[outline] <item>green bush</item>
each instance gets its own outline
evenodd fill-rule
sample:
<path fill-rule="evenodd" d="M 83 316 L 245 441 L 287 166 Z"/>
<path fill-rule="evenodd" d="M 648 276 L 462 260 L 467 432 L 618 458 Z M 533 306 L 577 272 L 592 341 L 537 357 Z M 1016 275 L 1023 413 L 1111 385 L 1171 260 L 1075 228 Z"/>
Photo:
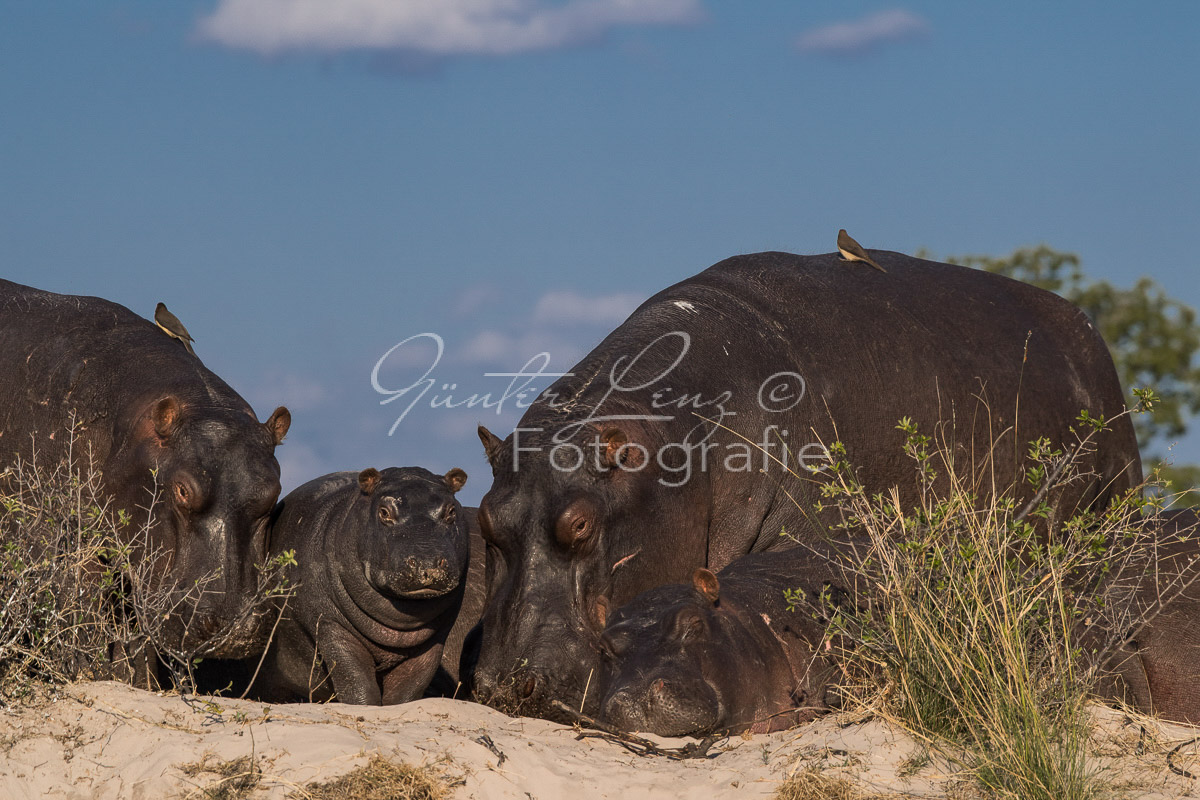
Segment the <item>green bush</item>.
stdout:
<path fill-rule="evenodd" d="M 1156 511 L 1165 498 L 1142 487 L 1118 499 L 1103 511 L 1082 512 L 1059 524 L 1052 510 L 1062 488 L 1087 477 L 1078 466 L 1105 424 L 1082 413 L 1076 423 L 1078 441 L 1064 452 L 1041 440 L 1029 446 L 1025 487 L 1002 491 L 983 502 L 975 490 L 981 474 L 963 474 L 945 443 L 935 443 L 904 419 L 899 426 L 921 488 L 916 506 L 904 507 L 897 490 L 871 495 L 859 483 L 840 443 L 830 445 L 831 462 L 821 481 L 822 506 L 833 511 L 858 545 L 844 556 L 842 567 L 856 576 L 856 600 L 837 608 L 831 618 L 827 640 L 838 647 L 845 678 L 840 689 L 847 702 L 887 716 L 968 769 L 989 794 L 1000 797 L 1082 800 L 1103 794 L 1103 783 L 1088 769 L 1085 700 L 1119 645 L 1119 634 L 1153 611 L 1140 606 L 1135 588 L 1153 560 L 1154 526 L 1143 517 Z M 1160 575 L 1164 593 L 1176 577 Z M 795 606 L 807 603 L 800 593 L 789 594 Z"/>

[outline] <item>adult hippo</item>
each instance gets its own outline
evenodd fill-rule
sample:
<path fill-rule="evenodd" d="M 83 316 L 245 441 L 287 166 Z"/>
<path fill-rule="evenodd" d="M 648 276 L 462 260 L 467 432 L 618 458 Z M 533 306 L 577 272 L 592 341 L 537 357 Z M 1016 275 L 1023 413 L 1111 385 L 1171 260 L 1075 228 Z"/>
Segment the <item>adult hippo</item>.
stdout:
<path fill-rule="evenodd" d="M 820 544 L 743 556 L 717 574 L 701 567 L 694 572 L 691 585 L 669 584 L 646 591 L 610 616 L 601 641 L 607 672 L 600 682 L 600 720 L 620 729 L 673 736 L 776 731 L 810 720 L 826 708 L 826 693 L 837 673 L 834 663 L 826 657 L 827 614 L 857 598 L 850 552 Z"/>
<path fill-rule="evenodd" d="M 0 466 L 36 453 L 40 464 L 47 465 L 66 455 L 72 422 L 77 426 L 74 456 L 89 451 L 115 507 L 132 517 L 125 533 L 131 537 L 144 526 L 153 492 L 161 493 L 143 545 L 155 554 L 140 553 L 155 585 L 172 598 L 164 632 L 166 642 L 187 652 L 203 646 L 202 656 L 240 657 L 262 648 L 268 615 L 245 612 L 257 601 L 258 565 L 264 561 L 268 517 L 280 491 L 279 466 L 273 451 L 288 432 L 290 413 L 278 407 L 265 424 L 258 422 L 251 407 L 177 340 L 122 306 L 99 298 L 53 294 L 0 279 Z"/>
<path fill-rule="evenodd" d="M 1163 513 L 1146 523 L 1153 529 L 1153 540 L 1142 563 L 1147 568 L 1135 571 L 1137 580 L 1133 587 L 1120 589 L 1117 597 L 1137 621 L 1123 636 L 1098 684 L 1097 693 L 1104 699 L 1122 701 L 1145 713 L 1192 725 L 1200 724 L 1200 552 L 1200 512 L 1194 509 Z"/>
<path fill-rule="evenodd" d="M 310 700 L 378 705 L 399 703 L 421 697 L 439 667 L 444 643 L 454 623 L 463 597 L 468 561 L 469 521 L 454 496 L 466 481 L 466 473 L 456 468 L 441 476 L 419 467 L 335 473 L 310 481 L 287 495 L 279 505 L 271 529 L 271 554 L 293 553 L 297 564 L 288 571 L 299 590 L 288 601 L 254 689 L 256 697 L 272 702 Z"/>
<path fill-rule="evenodd" d="M 825 464 L 824 445 L 840 440 L 867 488 L 900 487 L 905 503 L 914 498 L 919 473 L 903 451 L 902 416 L 951 448 L 959 474 L 979 473 L 982 496 L 1016 482 L 1023 492 L 1022 462 L 1030 441 L 1043 435 L 1062 448 L 1077 441 L 1072 429 L 1082 409 L 1115 420 L 1081 464 L 1095 479 L 1071 484 L 1058 498 L 1058 510 L 1097 506 L 1140 482 L 1141 469 L 1136 440 L 1108 349 L 1081 310 L 1056 295 L 1000 276 L 884 251 L 870 251 L 887 273 L 844 262 L 835 254 L 812 256 L 765 253 L 732 257 L 652 297 L 529 407 L 513 434 L 502 440 L 484 428 L 479 431 L 495 480 L 480 506 L 480 528 L 488 543 L 488 602 L 483 619 L 475 687 L 479 697 L 496 706 L 556 718 L 554 699 L 578 709 L 599 662 L 598 602 L 617 607 L 657 584 L 687 582 L 697 567 L 717 571 L 747 553 L 787 547 L 781 529 L 805 540 L 837 519 L 835 509 L 821 508 L 821 483 L 808 472 Z M 583 709 L 595 713 L 598 694 L 590 692 Z"/>

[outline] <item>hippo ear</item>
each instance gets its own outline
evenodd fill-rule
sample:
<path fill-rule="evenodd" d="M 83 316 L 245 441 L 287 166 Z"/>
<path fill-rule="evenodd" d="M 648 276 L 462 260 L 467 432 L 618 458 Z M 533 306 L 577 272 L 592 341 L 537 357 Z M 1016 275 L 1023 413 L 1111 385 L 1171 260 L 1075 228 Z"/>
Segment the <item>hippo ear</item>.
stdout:
<path fill-rule="evenodd" d="M 178 400 L 173 396 L 168 396 L 161 399 L 156 405 L 153 411 L 153 420 L 155 432 L 160 439 L 166 440 L 177 430 L 181 415 L 181 409 Z"/>
<path fill-rule="evenodd" d="M 272 437 L 275 445 L 277 446 L 282 443 L 291 425 L 291 415 L 289 411 L 286 407 L 281 406 L 276 408 L 270 417 L 264 424 L 265 428 Z"/>
<path fill-rule="evenodd" d="M 466 472 L 460 468 L 455 467 L 448 471 L 443 477 L 447 486 L 452 492 L 457 493 L 467 482 L 468 476 Z"/>
<path fill-rule="evenodd" d="M 369 468 L 362 471 L 358 477 L 358 482 L 361 492 L 366 495 L 372 494 L 379 484 L 381 476 L 379 472 L 374 468 Z"/>
<path fill-rule="evenodd" d="M 712 572 L 704 568 L 697 568 L 693 574 L 692 578 L 693 586 L 702 596 L 715 605 L 719 599 L 720 586 L 717 576 Z"/>
<path fill-rule="evenodd" d="M 484 448 L 486 457 L 490 465 L 495 466 L 496 457 L 497 457 L 503 444 L 502 440 L 496 436 L 481 424 L 478 426 L 477 433 Z"/>
<path fill-rule="evenodd" d="M 599 441 L 602 447 L 599 460 L 603 466 L 610 469 L 619 466 L 625 469 L 637 471 L 641 467 L 644 461 L 643 455 L 645 451 L 643 447 L 635 443 L 631 443 L 624 431 L 615 427 L 611 427 L 604 430 L 599 436 Z"/>

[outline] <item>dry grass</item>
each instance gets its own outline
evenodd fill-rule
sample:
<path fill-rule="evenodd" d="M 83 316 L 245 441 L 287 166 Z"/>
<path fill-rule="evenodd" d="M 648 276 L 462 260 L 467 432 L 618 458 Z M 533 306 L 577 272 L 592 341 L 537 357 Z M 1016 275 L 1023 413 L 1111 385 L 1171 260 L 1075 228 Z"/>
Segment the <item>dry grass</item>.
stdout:
<path fill-rule="evenodd" d="M 375 754 L 367 764 L 329 782 L 311 783 L 288 796 L 297 800 L 446 800 L 451 796 L 452 786 L 436 769 L 430 766 L 416 766 L 395 762 Z"/>
<path fill-rule="evenodd" d="M 1180 575 L 1159 574 L 1159 596 L 1149 603 L 1135 591 L 1155 563 L 1155 532 L 1143 519 L 1163 501 L 1142 487 L 1115 500 L 1107 509 L 1062 519 L 1057 499 L 1077 482 L 1096 478 L 1079 470 L 1106 424 L 1083 413 L 1077 422 L 1077 441 L 1063 452 L 1044 440 L 1032 443 L 1026 455 L 1025 486 L 996 486 L 991 463 L 970 471 L 955 463 L 951 444 L 933 441 L 904 419 L 900 425 L 920 486 L 918 503 L 905 506 L 897 490 L 871 495 L 860 485 L 840 443 L 830 445 L 831 464 L 820 479 L 824 507 L 838 514 L 843 528 L 861 543 L 845 555 L 842 566 L 860 582 L 855 602 L 832 612 L 828 639 L 837 646 L 847 679 L 839 690 L 848 704 L 899 723 L 949 762 L 963 766 L 987 796 L 1025 800 L 1091 800 L 1109 793 L 1088 759 L 1089 727 L 1084 705 L 1104 666 L 1119 645 L 1122 633 L 1155 613 L 1182 582 Z M 812 603 L 796 592 L 794 604 Z"/>
<path fill-rule="evenodd" d="M 838 775 L 830 775 L 815 769 L 805 769 L 788 778 L 775 793 L 772 800 L 891 800 L 901 796 L 890 793 L 881 793 L 860 788 L 858 784 L 846 777 Z"/>
<path fill-rule="evenodd" d="M 41 464 L 36 448 L 31 459 L 18 459 L 0 474 L 0 707 L 17 702 L 35 702 L 55 687 L 75 680 L 118 679 L 153 689 L 159 666 L 165 667 L 177 689 L 188 694 L 194 690 L 194 666 L 254 615 L 282 606 L 294 590 L 283 577 L 284 568 L 292 562 L 288 553 L 260 567 L 257 591 L 222 630 L 202 639 L 191 635 L 188 609 L 196 607 L 218 575 L 201 575 L 184 588 L 163 579 L 168 555 L 153 545 L 151 526 L 159 504 L 156 490 L 146 497 L 145 522 L 137 525 L 125 509 L 115 509 L 103 487 L 101 472 L 88 451 L 80 449 L 75 426 L 63 433 L 66 455 L 54 464 Z"/>
<path fill-rule="evenodd" d="M 206 754 L 197 762 L 180 765 L 179 769 L 184 775 L 193 778 L 206 774 L 218 775 L 218 780 L 198 788 L 189 794 L 188 798 L 203 798 L 203 800 L 244 800 L 253 796 L 262 779 L 262 771 L 253 757 L 249 755 L 234 759 L 223 761 L 218 760 L 211 754 Z"/>

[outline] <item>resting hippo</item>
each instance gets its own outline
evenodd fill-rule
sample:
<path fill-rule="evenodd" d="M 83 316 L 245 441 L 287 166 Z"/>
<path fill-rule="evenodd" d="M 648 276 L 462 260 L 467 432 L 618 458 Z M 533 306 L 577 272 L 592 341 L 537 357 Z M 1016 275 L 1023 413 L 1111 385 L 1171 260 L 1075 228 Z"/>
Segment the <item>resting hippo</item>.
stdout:
<path fill-rule="evenodd" d="M 752 554 L 739 559 L 716 575 L 702 567 L 694 572 L 691 585 L 664 585 L 643 593 L 611 615 L 601 643 L 610 664 L 602 685 L 601 719 L 619 729 L 670 736 L 777 731 L 811 719 L 825 707 L 825 693 L 836 668 L 823 654 L 827 618 L 816 613 L 823 608 L 852 601 L 853 577 L 846 575 L 835 549 L 805 546 L 784 551 Z M 789 610 L 788 589 L 803 593 L 794 610 Z"/>
<path fill-rule="evenodd" d="M 478 635 L 478 630 L 472 640 L 467 640 L 481 618 L 486 597 L 485 543 L 480 533 L 477 520 L 478 508 L 464 507 L 463 512 L 470 524 L 469 545 L 469 563 L 462 603 L 443 649 L 441 665 L 427 691 L 427 696 L 466 698 L 471 696 L 471 676 L 474 668 L 475 648 L 471 645 Z M 465 652 L 467 663 L 462 663 Z"/>
<path fill-rule="evenodd" d="M 912 504 L 917 478 L 896 421 L 908 415 L 924 433 L 952 442 L 958 470 L 979 469 L 995 453 L 985 491 L 1011 483 L 1026 493 L 1019 462 L 1039 435 L 1066 447 L 1081 409 L 1112 419 L 1126 408 L 1109 351 L 1082 311 L 1056 295 L 997 275 L 883 251 L 869 252 L 888 272 L 843 262 L 837 254 L 813 256 L 765 253 L 733 257 L 652 297 L 528 408 L 514 433 L 504 440 L 479 428 L 495 481 L 480 505 L 480 528 L 488 544 L 488 589 L 475 682 L 476 696 L 502 708 L 558 719 L 554 699 L 579 709 L 587 682 L 599 665 L 598 602 L 616 607 L 658 584 L 687 582 L 697 567 L 719 570 L 746 553 L 784 548 L 783 527 L 805 541 L 836 518 L 832 509 L 819 510 L 819 481 L 798 478 L 823 465 L 824 445 L 840 439 L 867 488 L 900 487 L 902 502 Z M 1099 505 L 1141 481 L 1137 441 L 1129 417 L 1119 417 L 1080 467 L 1097 478 L 1073 484 L 1056 499 L 1058 512 Z M 593 715 L 598 699 L 593 691 L 583 705 Z M 761 450 L 788 462 L 789 474 Z"/>
<path fill-rule="evenodd" d="M 394 704 L 421 697 L 438 667 L 444 644 L 462 600 L 468 558 L 468 521 L 454 495 L 466 481 L 466 473 L 456 468 L 441 476 L 419 467 L 334 473 L 303 484 L 280 501 L 271 530 L 271 552 L 276 555 L 292 549 L 298 565 L 289 571 L 299 590 L 289 599 L 255 687 L 255 696 L 275 702 L 298 699 L 329 700 L 358 704 Z"/>
<path fill-rule="evenodd" d="M 71 417 L 79 424 L 75 455 L 90 449 L 115 507 L 131 514 L 130 537 L 145 521 L 148 501 L 157 484 L 162 496 L 149 532 L 149 546 L 168 556 L 154 565 L 162 588 L 180 591 L 180 599 L 167 619 L 165 636 L 186 651 L 208 643 L 201 656 L 242 657 L 262 648 L 268 614 L 256 613 L 236 623 L 244 606 L 256 600 L 258 565 L 264 561 L 268 517 L 280 492 L 279 467 L 273 452 L 290 427 L 290 413 L 278 407 L 265 424 L 257 421 L 249 405 L 176 340 L 124 307 L 99 298 L 55 294 L 0 280 L 0 468 L 35 448 L 43 466 L 64 457 Z M 199 597 L 182 595 L 198 580 L 207 581 Z"/>
<path fill-rule="evenodd" d="M 1190 509 L 1166 514 L 1150 523 L 1158 527 L 1153 568 L 1144 571 L 1133 606 L 1134 612 L 1149 614 L 1149 620 L 1131 629 L 1109 665 L 1109 673 L 1097 689 L 1102 698 L 1121 700 L 1148 714 L 1157 714 L 1167 719 L 1194 725 L 1200 724 L 1200 559 L 1200 513 Z"/>

